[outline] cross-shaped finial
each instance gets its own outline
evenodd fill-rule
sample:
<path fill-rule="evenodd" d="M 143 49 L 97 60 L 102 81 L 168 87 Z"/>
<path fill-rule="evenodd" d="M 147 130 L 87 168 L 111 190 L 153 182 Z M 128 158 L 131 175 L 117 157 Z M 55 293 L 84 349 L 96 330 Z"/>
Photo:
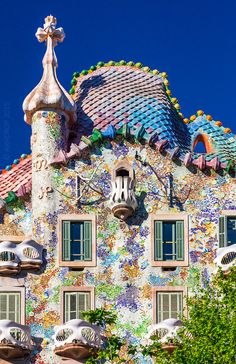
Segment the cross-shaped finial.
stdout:
<path fill-rule="evenodd" d="M 50 15 L 45 18 L 44 28 L 38 28 L 37 32 L 35 34 L 39 42 L 47 41 L 48 38 L 51 37 L 54 46 L 56 46 L 58 41 L 61 42 L 64 40 L 65 36 L 65 35 L 64 31 L 62 27 L 56 29 L 57 20 L 56 19 L 54 16 Z"/>

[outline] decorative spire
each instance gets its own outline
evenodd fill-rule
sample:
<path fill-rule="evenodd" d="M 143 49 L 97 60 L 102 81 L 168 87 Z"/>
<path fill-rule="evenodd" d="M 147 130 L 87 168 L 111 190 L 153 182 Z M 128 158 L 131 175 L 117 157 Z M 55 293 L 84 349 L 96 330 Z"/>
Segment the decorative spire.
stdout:
<path fill-rule="evenodd" d="M 50 15 L 45 18 L 44 27 L 37 30 L 36 35 L 39 42 L 46 42 L 47 49 L 42 62 L 44 70 L 42 78 L 38 85 L 31 91 L 25 99 L 23 105 L 23 109 L 25 113 L 25 121 L 30 124 L 31 124 L 33 114 L 40 109 L 51 108 L 58 109 L 67 113 L 75 121 L 75 113 L 76 107 L 74 101 L 64 88 L 62 87 L 57 78 L 56 71 L 58 64 L 54 49 L 58 42 L 63 42 L 65 35 L 63 28 L 56 28 L 57 21 L 56 18 Z"/>

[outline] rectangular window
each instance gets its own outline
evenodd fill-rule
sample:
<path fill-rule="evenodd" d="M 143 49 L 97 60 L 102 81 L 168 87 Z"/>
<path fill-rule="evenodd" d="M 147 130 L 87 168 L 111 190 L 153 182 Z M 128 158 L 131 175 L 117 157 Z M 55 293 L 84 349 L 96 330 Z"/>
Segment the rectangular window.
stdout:
<path fill-rule="evenodd" d="M 62 261 L 92 261 L 92 221 L 62 221 Z"/>
<path fill-rule="evenodd" d="M 59 215 L 58 229 L 59 251 L 59 265 L 64 266 L 76 268 L 92 267 L 96 266 L 96 214 L 67 214 L 65 215 Z"/>
<path fill-rule="evenodd" d="M 154 246 L 154 256 L 155 260 L 160 261 L 175 260 L 184 261 L 184 221 L 163 221 L 159 220 L 155 221 Z"/>
<path fill-rule="evenodd" d="M 19 323 L 21 323 L 21 293 L 19 292 L 0 292 L 0 320 L 8 319 L 9 320 Z"/>
<path fill-rule="evenodd" d="M 171 214 L 167 213 L 169 214 L 156 215 L 152 217 L 152 230 L 151 228 L 152 236 L 152 244 L 151 248 L 152 256 L 152 265 L 155 266 L 169 267 L 176 266 L 188 266 L 188 216 L 184 214 L 179 213 L 175 214 Z"/>
<path fill-rule="evenodd" d="M 82 315 L 81 314 L 82 311 L 86 311 L 91 309 L 91 292 L 89 291 L 72 291 L 68 292 L 64 292 L 64 314 L 65 322 L 66 322 L 73 319 L 83 319 Z"/>
<path fill-rule="evenodd" d="M 175 291 L 171 292 L 171 291 L 166 292 L 162 291 L 163 292 L 156 292 L 156 321 L 157 323 L 170 318 L 179 318 L 183 313 L 183 292 L 181 291 Z"/>
<path fill-rule="evenodd" d="M 219 219 L 219 247 L 226 247 L 231 245 L 236 244 L 236 216 L 221 216 Z"/>

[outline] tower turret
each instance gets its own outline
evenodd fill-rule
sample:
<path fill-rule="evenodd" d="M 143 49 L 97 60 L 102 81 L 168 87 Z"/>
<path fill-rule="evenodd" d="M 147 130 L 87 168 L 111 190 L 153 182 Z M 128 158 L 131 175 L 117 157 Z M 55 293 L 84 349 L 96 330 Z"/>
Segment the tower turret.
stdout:
<path fill-rule="evenodd" d="M 32 126 L 31 146 L 32 152 L 32 200 L 33 222 L 33 231 L 37 230 L 34 225 L 37 220 L 49 213 L 54 213 L 58 208 L 60 202 L 60 198 L 54 188 L 53 176 L 55 171 L 50 162 L 61 149 L 66 151 L 66 143 L 70 124 L 74 122 L 75 118 L 75 104 L 71 97 L 60 84 L 56 76 L 57 61 L 54 49 L 58 42 L 63 42 L 65 35 L 63 28 L 56 28 L 56 18 L 51 15 L 45 18 L 44 27 L 37 30 L 36 35 L 39 42 L 46 42 L 46 52 L 43 59 L 43 75 L 41 80 L 37 86 L 33 89 L 25 99 L 23 105 L 23 109 L 25 113 L 25 121 Z"/>

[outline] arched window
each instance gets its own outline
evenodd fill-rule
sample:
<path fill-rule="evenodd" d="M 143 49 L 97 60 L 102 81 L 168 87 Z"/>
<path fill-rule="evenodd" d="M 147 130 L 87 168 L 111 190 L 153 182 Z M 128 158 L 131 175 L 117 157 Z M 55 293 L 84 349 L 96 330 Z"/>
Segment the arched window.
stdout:
<path fill-rule="evenodd" d="M 201 154 L 210 153 L 212 152 L 212 146 L 209 140 L 207 135 L 205 134 L 198 134 L 193 143 L 193 147 L 192 150 L 193 152 Z"/>

